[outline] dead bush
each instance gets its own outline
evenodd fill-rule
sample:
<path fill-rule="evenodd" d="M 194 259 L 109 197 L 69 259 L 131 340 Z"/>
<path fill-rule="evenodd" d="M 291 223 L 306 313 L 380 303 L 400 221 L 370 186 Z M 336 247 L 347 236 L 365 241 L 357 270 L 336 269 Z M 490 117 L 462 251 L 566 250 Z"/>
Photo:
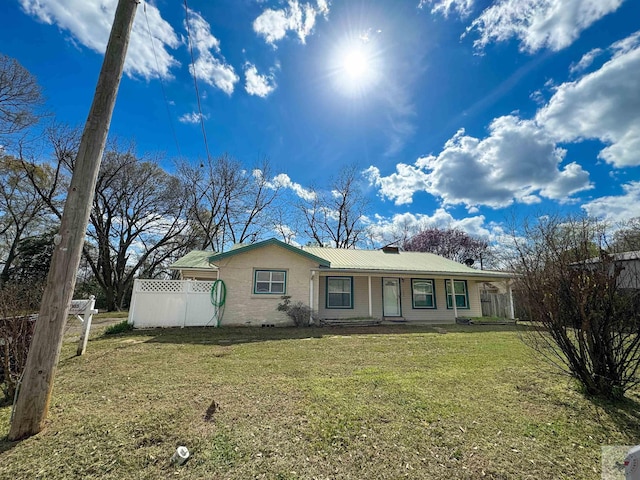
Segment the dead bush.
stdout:
<path fill-rule="evenodd" d="M 30 286 L 10 284 L 4 284 L 0 292 L 0 386 L 7 401 L 11 401 L 14 395 L 24 368 L 34 331 L 37 307 L 39 303 L 42 290 L 41 286 Z"/>

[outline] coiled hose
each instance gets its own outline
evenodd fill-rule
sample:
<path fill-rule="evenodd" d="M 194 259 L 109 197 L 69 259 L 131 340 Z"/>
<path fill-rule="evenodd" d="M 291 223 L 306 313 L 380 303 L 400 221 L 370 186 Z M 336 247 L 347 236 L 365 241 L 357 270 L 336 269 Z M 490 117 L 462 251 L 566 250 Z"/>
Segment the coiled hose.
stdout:
<path fill-rule="evenodd" d="M 213 284 L 211 288 L 210 295 L 210 299 L 211 303 L 214 307 L 214 313 L 211 319 L 207 324 L 208 325 L 215 321 L 215 326 L 219 328 L 224 312 L 224 307 L 226 299 L 226 288 L 225 284 L 223 280 L 217 279 Z"/>

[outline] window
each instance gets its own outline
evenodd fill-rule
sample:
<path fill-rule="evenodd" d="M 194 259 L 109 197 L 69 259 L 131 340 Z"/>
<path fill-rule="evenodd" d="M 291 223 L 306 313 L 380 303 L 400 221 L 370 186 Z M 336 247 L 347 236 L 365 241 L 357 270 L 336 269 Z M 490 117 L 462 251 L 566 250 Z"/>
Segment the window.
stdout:
<path fill-rule="evenodd" d="M 469 305 L 467 287 L 467 282 L 464 280 L 454 280 L 454 290 L 455 302 L 456 308 L 469 309 Z M 453 308 L 452 300 L 451 283 L 449 280 L 446 280 L 447 306 L 448 310 Z"/>
<path fill-rule="evenodd" d="M 326 308 L 353 308 L 353 277 L 327 277 L 326 290 Z"/>
<path fill-rule="evenodd" d="M 285 293 L 286 275 L 286 271 L 276 270 L 255 270 L 254 294 L 278 294 L 282 295 Z"/>
<path fill-rule="evenodd" d="M 412 295 L 413 307 L 414 309 L 425 308 L 436 308 L 434 281 L 429 279 L 412 279 Z"/>

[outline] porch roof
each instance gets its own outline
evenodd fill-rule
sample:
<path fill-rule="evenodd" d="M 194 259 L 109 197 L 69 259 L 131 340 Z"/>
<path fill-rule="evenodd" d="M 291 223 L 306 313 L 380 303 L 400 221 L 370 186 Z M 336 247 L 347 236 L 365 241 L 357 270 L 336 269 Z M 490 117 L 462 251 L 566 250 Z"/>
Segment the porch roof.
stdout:
<path fill-rule="evenodd" d="M 188 253 L 169 266 L 169 269 L 175 270 L 188 269 L 194 269 L 217 270 L 217 267 L 209 262 L 209 258 L 216 253 L 211 251 L 193 250 Z"/>

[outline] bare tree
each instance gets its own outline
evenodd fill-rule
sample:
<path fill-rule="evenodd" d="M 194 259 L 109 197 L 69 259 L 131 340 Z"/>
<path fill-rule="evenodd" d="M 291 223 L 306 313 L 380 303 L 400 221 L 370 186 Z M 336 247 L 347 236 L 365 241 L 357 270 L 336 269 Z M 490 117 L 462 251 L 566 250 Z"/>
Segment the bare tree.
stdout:
<path fill-rule="evenodd" d="M 623 252 L 640 251 L 640 217 L 636 217 L 630 219 L 619 226 L 619 227 L 613 235 L 613 239 L 611 249 L 617 252 Z"/>
<path fill-rule="evenodd" d="M 285 244 L 292 244 L 297 236 L 297 230 L 295 226 L 296 221 L 294 215 L 296 214 L 289 208 L 281 207 L 275 209 L 271 216 L 273 221 L 273 228 Z"/>
<path fill-rule="evenodd" d="M 67 125 L 53 122 L 45 130 L 45 136 L 53 152 L 52 162 L 40 162 L 33 156 L 27 159 L 24 149 L 20 148 L 20 159 L 23 170 L 37 194 L 46 204 L 55 217 L 61 218 L 66 192 L 69 186 L 70 179 L 80 142 L 80 131 Z M 36 174 L 41 168 L 49 173 L 49 181 L 45 183 L 41 182 Z"/>
<path fill-rule="evenodd" d="M 120 309 L 125 306 L 125 300 L 141 267 L 145 266 L 147 271 L 152 271 L 182 245 L 177 241 L 185 226 L 185 200 L 184 189 L 179 179 L 168 174 L 154 162 L 140 160 L 130 151 L 120 151 L 113 149 L 105 153 L 96 185 L 96 194 L 90 217 L 90 226 L 87 233 L 90 242 L 96 246 L 97 256 L 91 255 L 91 250 L 85 248 L 85 256 L 89 265 L 106 296 L 108 310 Z"/>
<path fill-rule="evenodd" d="M 47 203 L 38 193 L 37 189 L 47 189 L 52 181 L 50 169 L 31 164 L 27 165 L 12 156 L 0 156 L 0 288 L 7 281 L 15 260 L 18 246 L 25 237 L 39 233 L 51 226 Z"/>
<path fill-rule="evenodd" d="M 543 217 L 532 223 L 526 223 L 520 232 L 514 232 L 513 243 L 518 254 L 512 266 L 520 275 L 516 286 L 517 302 L 536 327 L 523 332 L 525 340 L 548 360 L 579 381 L 588 393 L 615 399 L 623 396 L 626 391 L 639 383 L 638 370 L 640 362 L 640 310 L 639 269 L 629 270 L 630 264 L 621 257 L 607 253 L 608 227 L 598 221 L 581 217 Z"/>
<path fill-rule="evenodd" d="M 114 310 L 124 308 L 135 277 L 139 275 L 154 276 L 173 256 L 173 252 L 184 247 L 182 234 L 186 227 L 186 205 L 185 190 L 181 181 L 163 170 L 157 163 L 139 159 L 133 152 L 133 145 L 123 149 L 116 141 L 110 141 L 103 158 L 96 184 L 96 191 L 90 216 L 83 256 L 99 287 L 103 291 L 107 309 Z M 73 170 L 79 138 L 77 130 L 61 125 L 54 125 L 46 131 L 54 153 L 53 161 L 48 166 L 51 172 L 52 183 L 38 187 L 32 174 L 30 178 L 41 198 L 59 219 L 62 214 L 60 205 L 68 184 L 69 175 Z"/>
<path fill-rule="evenodd" d="M 4 392 L 4 396 L 8 401 L 13 401 L 15 392 L 19 385 L 21 376 L 25 366 L 34 331 L 35 323 L 31 315 L 37 308 L 41 299 L 43 284 L 10 284 L 0 290 L 0 392 Z"/>
<path fill-rule="evenodd" d="M 364 220 L 368 204 L 360 189 L 357 166 L 349 166 L 341 170 L 331 183 L 327 192 L 321 192 L 314 188 L 308 200 L 302 199 L 297 206 L 302 215 L 305 234 L 319 245 L 325 245 L 337 248 L 354 248 L 364 240 L 366 229 Z"/>
<path fill-rule="evenodd" d="M 37 122 L 38 118 L 35 112 L 36 108 L 43 103 L 43 99 L 40 88 L 34 76 L 20 64 L 17 60 L 0 53 L 0 138 L 17 132 Z"/>
<path fill-rule="evenodd" d="M 198 248 L 222 251 L 228 246 L 235 243 L 252 242 L 259 238 L 266 228 L 273 225 L 271 219 L 275 209 L 280 187 L 270 180 L 271 171 L 270 164 L 266 161 L 249 172 L 236 160 L 226 154 L 214 159 L 209 159 L 199 166 L 184 162 L 178 166 L 178 174 L 185 185 L 189 206 L 189 223 L 198 241 Z"/>
<path fill-rule="evenodd" d="M 455 228 L 440 229 L 435 227 L 425 229 L 403 242 L 402 247 L 404 250 L 411 251 L 430 252 L 458 262 L 463 262 L 468 259 L 479 260 L 488 253 L 488 243 L 481 239 L 474 237 L 459 229 Z"/>
<path fill-rule="evenodd" d="M 273 227 L 273 220 L 277 215 L 278 206 L 276 202 L 279 197 L 280 185 L 270 181 L 272 174 L 272 169 L 268 160 L 263 160 L 261 164 L 252 170 L 251 175 L 245 174 L 245 183 L 242 187 L 243 192 L 235 200 L 230 201 L 226 216 L 228 235 L 233 243 L 255 242 L 265 230 Z"/>

